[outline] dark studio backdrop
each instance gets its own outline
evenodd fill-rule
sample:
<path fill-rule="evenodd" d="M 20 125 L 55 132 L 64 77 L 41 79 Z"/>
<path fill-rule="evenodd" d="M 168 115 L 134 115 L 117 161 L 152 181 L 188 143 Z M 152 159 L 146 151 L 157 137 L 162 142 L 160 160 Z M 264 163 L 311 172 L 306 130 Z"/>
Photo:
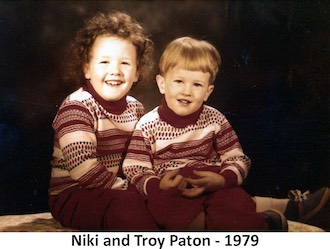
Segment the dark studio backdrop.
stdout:
<path fill-rule="evenodd" d="M 250 194 L 285 198 L 289 189 L 314 190 L 330 184 L 330 132 L 329 86 L 330 60 L 329 49 L 330 39 L 330 1 L 227 1 L 17 1 L 0 1 L 0 215 L 28 213 L 47 211 L 47 194 L 53 138 L 52 121 L 63 98 L 76 89 L 71 85 L 63 82 L 60 73 L 60 64 L 65 58 L 63 52 L 85 19 L 99 11 L 124 10 L 143 24 L 156 46 L 155 62 L 168 42 L 176 37 L 188 35 L 209 40 L 220 50 L 223 62 L 216 84 L 216 89 L 207 104 L 217 108 L 225 114 L 238 134 L 244 150 L 253 162 L 251 171 L 243 186 Z M 132 92 L 149 110 L 158 104 L 161 98 L 153 78 L 149 81 L 137 86 Z"/>

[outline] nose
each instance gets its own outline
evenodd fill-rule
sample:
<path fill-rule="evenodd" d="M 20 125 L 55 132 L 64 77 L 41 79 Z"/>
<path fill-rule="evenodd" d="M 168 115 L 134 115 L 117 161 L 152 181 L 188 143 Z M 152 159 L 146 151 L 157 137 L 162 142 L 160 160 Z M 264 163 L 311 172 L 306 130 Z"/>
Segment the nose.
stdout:
<path fill-rule="evenodd" d="M 191 94 L 191 85 L 189 84 L 183 84 L 182 90 L 182 94 L 186 96 L 190 96 Z"/>
<path fill-rule="evenodd" d="M 112 62 L 112 64 L 111 62 L 108 69 L 108 73 L 111 75 L 119 75 L 121 74 L 120 65 L 120 64 L 116 62 Z"/>

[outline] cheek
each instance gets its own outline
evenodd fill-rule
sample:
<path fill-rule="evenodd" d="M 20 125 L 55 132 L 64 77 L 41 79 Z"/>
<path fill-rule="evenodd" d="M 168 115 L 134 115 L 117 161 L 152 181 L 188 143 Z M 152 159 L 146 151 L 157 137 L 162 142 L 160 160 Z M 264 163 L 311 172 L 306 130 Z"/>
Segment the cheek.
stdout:
<path fill-rule="evenodd" d="M 180 92 L 180 90 L 177 86 L 170 84 L 171 85 L 167 85 L 165 88 L 166 93 L 173 95 L 179 92 Z"/>

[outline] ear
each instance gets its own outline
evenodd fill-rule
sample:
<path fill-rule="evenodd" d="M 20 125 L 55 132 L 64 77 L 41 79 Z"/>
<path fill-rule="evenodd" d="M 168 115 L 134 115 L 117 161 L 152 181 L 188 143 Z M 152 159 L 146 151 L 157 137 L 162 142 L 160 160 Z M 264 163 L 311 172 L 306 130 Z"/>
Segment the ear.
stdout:
<path fill-rule="evenodd" d="M 214 89 L 214 85 L 212 84 L 213 85 L 209 85 L 204 97 L 204 101 L 206 102 L 213 91 Z"/>
<path fill-rule="evenodd" d="M 139 81 L 139 72 L 137 71 L 133 82 L 136 83 Z"/>
<path fill-rule="evenodd" d="M 90 71 L 89 66 L 89 64 L 85 64 L 83 69 L 84 73 L 86 79 L 91 79 Z"/>
<path fill-rule="evenodd" d="M 156 77 L 157 84 L 160 92 L 161 94 L 165 94 L 165 81 L 164 77 L 158 74 Z"/>

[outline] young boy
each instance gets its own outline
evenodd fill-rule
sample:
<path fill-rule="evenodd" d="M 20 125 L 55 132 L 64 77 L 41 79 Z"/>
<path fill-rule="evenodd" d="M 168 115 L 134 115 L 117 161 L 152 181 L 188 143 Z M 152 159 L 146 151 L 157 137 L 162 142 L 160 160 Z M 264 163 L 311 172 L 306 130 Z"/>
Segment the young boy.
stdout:
<path fill-rule="evenodd" d="M 84 27 L 78 32 L 75 41 L 72 45 L 73 55 L 67 58 L 73 61 L 68 68 L 70 77 L 74 77 L 82 86 L 65 99 L 59 109 L 53 123 L 55 134 L 51 176 L 49 190 L 49 206 L 53 217 L 64 226 L 82 230 L 158 230 L 157 226 L 146 209 L 144 201 L 136 190 L 125 190 L 127 185 L 120 170 L 121 164 L 127 149 L 128 143 L 137 122 L 145 112 L 143 105 L 128 94 L 133 84 L 145 76 L 150 67 L 153 45 L 144 33 L 142 27 L 130 16 L 121 12 L 111 12 L 107 14 L 100 13 L 86 22 Z"/>
<path fill-rule="evenodd" d="M 147 207 L 161 228 L 169 230 L 199 229 L 236 230 L 287 230 L 287 221 L 281 212 L 268 210 L 262 213 L 256 213 L 255 201 L 239 186 L 247 176 L 251 163 L 249 158 L 244 154 L 236 134 L 223 114 L 210 106 L 204 105 L 214 88 L 214 83 L 221 61 L 219 53 L 210 43 L 183 36 L 171 42 L 164 51 L 159 61 L 160 73 L 156 79 L 160 91 L 164 96 L 161 105 L 148 113 L 140 119 L 133 134 L 123 166 L 124 173 L 130 181 L 147 200 Z"/>

